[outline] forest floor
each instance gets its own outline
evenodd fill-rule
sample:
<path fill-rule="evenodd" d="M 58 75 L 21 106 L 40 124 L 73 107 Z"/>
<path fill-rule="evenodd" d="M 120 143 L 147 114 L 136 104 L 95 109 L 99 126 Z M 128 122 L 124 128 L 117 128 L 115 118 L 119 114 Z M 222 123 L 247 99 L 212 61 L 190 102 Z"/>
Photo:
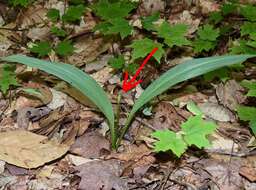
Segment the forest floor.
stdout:
<path fill-rule="evenodd" d="M 58 78 L 37 69 L 18 64 L 13 68 L 9 63 L 1 62 L 0 89 L 0 190 L 76 190 L 185 190 L 256 190 L 256 184 L 256 100 L 256 59 L 251 59 L 236 67 L 224 68 L 176 85 L 147 104 L 136 115 L 129 129 L 117 150 L 112 150 L 108 121 L 100 111 L 79 91 Z M 25 0 L 12 0 L 8 1 L 0 1 L 0 57 L 16 54 L 20 54 L 50 61 L 67 63 L 76 66 L 95 79 L 106 92 L 111 101 L 115 111 L 119 110 L 119 126 L 124 126 L 125 120 L 135 101 L 152 82 L 172 67 L 190 59 L 195 58 L 229 54 L 256 54 L 256 5 L 256 1 L 242 1 L 234 3 L 221 1 L 199 0 L 166 1 L 156 0 L 144 0 L 137 2 L 136 6 L 125 14 L 126 9 L 110 7 L 116 1 L 109 1 L 110 10 L 105 7 L 92 9 L 96 1 L 70 0 L 40 0 L 32 2 Z M 194 145 L 189 147 L 180 157 L 169 149 L 165 152 L 159 152 L 154 148 L 157 141 L 151 134 L 155 131 L 164 130 L 179 132 L 183 123 L 195 115 L 201 115 L 205 121 L 216 123 L 216 131 L 207 136 L 211 145 L 200 149 Z M 130 45 L 136 40 L 146 38 L 161 44 L 164 50 L 158 62 L 152 58 L 139 75 L 143 82 L 128 92 L 123 94 L 120 103 L 117 98 L 122 89 L 123 73 L 126 69 L 132 75 L 149 52 L 143 52 L 148 44 Z M 165 32 L 150 31 L 154 22 L 158 25 L 162 21 L 171 24 L 185 24 L 189 27 L 185 33 L 178 29 L 174 35 L 180 32 L 185 36 L 179 36 L 170 44 L 172 39 L 165 36 Z M 129 25 L 116 25 L 106 19 L 109 14 L 123 14 Z M 99 31 L 95 31 L 94 27 L 101 22 L 107 25 L 98 27 Z M 134 50 L 142 53 L 135 59 Z M 242 106 L 240 116 L 237 110 L 239 106 Z M 104 28 L 112 24 L 114 28 L 108 29 Z M 117 60 L 112 57 L 124 56 Z M 71 6 L 78 8 L 70 11 Z"/>

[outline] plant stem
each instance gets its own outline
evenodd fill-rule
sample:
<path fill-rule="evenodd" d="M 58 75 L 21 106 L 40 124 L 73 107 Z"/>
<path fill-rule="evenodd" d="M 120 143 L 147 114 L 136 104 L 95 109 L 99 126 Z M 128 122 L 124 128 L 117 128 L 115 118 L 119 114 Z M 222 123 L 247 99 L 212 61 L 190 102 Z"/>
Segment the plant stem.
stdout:
<path fill-rule="evenodd" d="M 119 92 L 117 98 L 117 104 L 116 117 L 115 121 L 114 126 L 110 127 L 111 139 L 112 149 L 116 150 L 118 146 L 117 145 L 117 141 L 118 131 L 117 129 L 119 124 L 120 114 L 120 104 L 122 97 L 122 93 Z"/>
<path fill-rule="evenodd" d="M 119 137 L 116 144 L 117 147 L 120 145 L 121 141 L 128 130 L 129 128 L 129 126 L 132 120 L 135 113 L 130 113 L 126 121 L 125 126 L 121 129 Z"/>

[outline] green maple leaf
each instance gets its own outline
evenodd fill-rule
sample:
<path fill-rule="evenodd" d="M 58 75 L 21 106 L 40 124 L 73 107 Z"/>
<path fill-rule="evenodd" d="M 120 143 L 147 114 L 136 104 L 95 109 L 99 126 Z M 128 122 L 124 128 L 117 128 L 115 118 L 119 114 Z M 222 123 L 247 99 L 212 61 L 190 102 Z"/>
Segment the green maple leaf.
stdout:
<path fill-rule="evenodd" d="M 29 48 L 32 53 L 34 53 L 38 54 L 39 57 L 43 57 L 47 55 L 51 52 L 51 46 L 49 42 L 39 42 L 35 44 L 35 46 L 34 44 L 32 48 Z"/>
<path fill-rule="evenodd" d="M 125 61 L 124 56 L 120 55 L 117 57 L 109 59 L 109 62 L 108 63 L 112 68 L 117 69 L 122 69 L 124 67 L 125 63 Z"/>
<path fill-rule="evenodd" d="M 67 35 L 66 31 L 62 29 L 55 26 L 53 26 L 50 31 L 52 32 L 50 33 L 52 33 L 59 37 L 65 37 Z"/>
<path fill-rule="evenodd" d="M 170 47 L 177 46 L 189 45 L 190 43 L 190 41 L 186 39 L 185 35 L 186 35 L 188 28 L 188 26 L 184 24 L 178 24 L 171 26 L 168 22 L 164 21 L 157 29 L 157 33 L 159 37 L 164 38 L 164 42 Z"/>
<path fill-rule="evenodd" d="M 74 22 L 79 21 L 81 17 L 84 13 L 85 11 L 85 7 L 81 4 L 79 5 L 73 6 L 69 6 L 68 10 L 66 12 L 62 17 L 62 20 L 66 22 Z"/>
<path fill-rule="evenodd" d="M 138 69 L 140 65 L 136 63 L 131 63 L 127 65 L 124 70 L 128 72 L 130 74 L 135 74 L 136 70 Z"/>
<path fill-rule="evenodd" d="M 202 40 L 200 39 L 196 39 L 193 43 L 194 51 L 198 53 L 199 52 L 205 51 L 207 52 L 215 48 L 217 44 L 216 43 L 216 42 Z"/>
<path fill-rule="evenodd" d="M 58 55 L 62 56 L 66 56 L 69 55 L 73 53 L 75 49 L 71 43 L 71 41 L 69 41 L 65 40 L 65 41 L 60 42 L 55 49 L 55 51 Z"/>
<path fill-rule="evenodd" d="M 247 45 L 248 41 L 246 40 L 239 40 L 236 45 L 230 48 L 231 52 L 231 54 L 242 54 L 240 53 L 249 54 L 256 54 L 256 52 L 255 48 L 253 48 Z"/>
<path fill-rule="evenodd" d="M 225 3 L 221 8 L 221 10 L 224 16 L 225 16 L 236 11 L 237 7 L 238 6 L 232 3 Z"/>
<path fill-rule="evenodd" d="M 243 7 L 241 7 L 241 13 L 244 17 L 250 21 L 256 21 L 256 7 L 252 5 L 247 5 Z"/>
<path fill-rule="evenodd" d="M 243 36 L 248 35 L 254 33 L 255 33 L 256 23 L 249 22 L 245 22 L 241 27 L 241 35 Z"/>
<path fill-rule="evenodd" d="M 179 157 L 186 151 L 187 146 L 183 139 L 175 133 L 169 130 L 166 130 L 162 131 L 156 131 L 151 135 L 155 138 L 159 139 L 158 141 L 154 143 L 154 150 L 157 152 L 164 151 L 168 151 L 170 150 Z"/>
<path fill-rule="evenodd" d="M 162 47 L 163 45 L 159 43 L 155 42 L 150 39 L 146 38 L 143 39 L 139 40 L 134 40 L 132 44 L 128 46 L 133 48 L 132 55 L 132 60 L 138 59 L 139 58 L 143 58 L 147 56 L 153 49 L 157 47 L 158 49 L 154 55 L 153 56 L 159 63 L 161 58 L 165 52 Z"/>
<path fill-rule="evenodd" d="M 255 136 L 256 134 L 256 108 L 254 107 L 243 106 L 239 106 L 237 109 L 238 116 L 240 120 L 244 121 L 248 121 L 251 128 Z"/>
<path fill-rule="evenodd" d="M 247 94 L 246 95 L 246 96 L 251 97 L 256 97 L 256 82 L 254 81 L 243 80 L 241 83 L 242 86 L 248 89 L 249 89 Z"/>
<path fill-rule="evenodd" d="M 219 29 L 214 29 L 213 26 L 207 24 L 205 25 L 204 26 L 199 28 L 198 32 L 197 32 L 199 37 L 201 40 L 216 41 L 217 38 L 219 37 L 220 33 Z"/>
<path fill-rule="evenodd" d="M 215 23 L 213 24 L 217 24 L 222 21 L 224 17 L 222 16 L 221 12 L 216 12 L 218 11 L 210 13 L 209 20 L 213 22 Z"/>
<path fill-rule="evenodd" d="M 110 21 L 112 25 L 108 27 L 108 31 L 107 29 L 106 34 L 113 34 L 120 33 L 121 38 L 123 39 L 132 33 L 132 27 L 130 26 L 128 21 L 127 20 L 120 18 L 116 18 L 118 19 L 114 19 Z"/>
<path fill-rule="evenodd" d="M 95 12 L 97 16 L 99 16 L 103 19 L 108 21 L 111 20 L 118 18 L 123 18 L 129 15 L 129 12 L 135 8 L 135 4 L 130 2 L 130 1 L 125 0 L 117 1 L 112 3 L 107 0 L 100 0 L 100 1 L 92 6 L 93 11 Z"/>
<path fill-rule="evenodd" d="M 9 0 L 10 4 L 14 6 L 19 6 L 26 7 L 33 1 L 29 0 Z"/>
<path fill-rule="evenodd" d="M 185 122 L 181 125 L 182 131 L 184 134 L 184 138 L 185 142 L 189 145 L 194 145 L 200 148 L 209 146 L 210 144 L 206 136 L 213 133 L 216 128 L 216 126 L 215 124 L 211 122 L 207 122 L 202 119 L 202 116 L 198 115 L 199 116 L 195 116 L 191 117 Z"/>
<path fill-rule="evenodd" d="M 160 13 L 158 12 L 155 13 L 147 17 L 143 18 L 142 18 L 141 22 L 143 27 L 144 28 L 149 31 L 155 31 L 156 29 L 156 25 L 155 27 L 154 22 L 158 21 L 160 18 Z"/>
<path fill-rule="evenodd" d="M 2 94 L 6 94 L 6 93 L 12 84 L 14 86 L 18 86 L 18 84 L 16 78 L 15 69 L 15 65 L 13 65 L 3 64 L 1 68 L 0 81 L 0 90 L 4 93 Z"/>
<path fill-rule="evenodd" d="M 55 9 L 49 9 L 47 13 L 47 17 L 53 22 L 55 22 L 60 18 L 60 14 L 59 10 Z"/>

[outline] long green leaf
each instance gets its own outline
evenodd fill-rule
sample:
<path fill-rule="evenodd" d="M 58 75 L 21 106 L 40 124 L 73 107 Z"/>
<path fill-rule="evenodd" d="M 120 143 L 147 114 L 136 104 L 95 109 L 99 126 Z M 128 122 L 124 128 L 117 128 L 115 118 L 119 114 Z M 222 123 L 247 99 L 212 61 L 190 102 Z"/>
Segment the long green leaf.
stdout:
<path fill-rule="evenodd" d="M 9 62 L 15 62 L 24 64 L 31 67 L 34 67 L 56 76 L 65 81 L 82 92 L 86 96 L 104 113 L 109 122 L 111 132 L 112 142 L 112 146 L 115 146 L 116 138 L 116 133 L 114 125 L 114 115 L 111 103 L 108 98 L 106 94 L 103 90 L 97 83 L 94 79 L 82 71 L 72 65 L 63 63 L 59 63 L 46 61 L 21 55 L 14 55 L 6 57 L 0 59 Z"/>
<path fill-rule="evenodd" d="M 192 78 L 209 72 L 225 66 L 228 66 L 234 64 L 243 62 L 247 59 L 256 56 L 254 55 L 231 55 L 229 56 L 218 56 L 206 58 L 201 58 L 189 60 L 181 64 L 180 64 L 169 70 L 161 76 L 150 85 L 146 89 L 135 103 L 127 119 L 126 124 L 121 133 L 121 139 L 127 131 L 129 125 L 133 118 L 135 113 L 145 104 L 153 98 L 162 93 L 168 89 L 176 84 Z"/>

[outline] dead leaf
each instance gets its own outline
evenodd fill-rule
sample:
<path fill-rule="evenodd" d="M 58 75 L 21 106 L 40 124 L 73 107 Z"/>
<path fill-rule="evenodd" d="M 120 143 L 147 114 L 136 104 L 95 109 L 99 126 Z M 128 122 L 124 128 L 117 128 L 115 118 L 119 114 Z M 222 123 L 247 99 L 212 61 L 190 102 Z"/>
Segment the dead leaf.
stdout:
<path fill-rule="evenodd" d="M 238 172 L 240 163 L 239 161 L 233 161 L 229 164 L 225 162 L 221 161 L 214 160 L 210 159 L 204 159 L 206 160 L 202 160 L 204 170 L 205 170 L 210 174 L 212 179 L 213 179 L 215 184 L 217 183 L 218 186 L 215 186 L 215 188 L 223 190 L 239 190 L 243 189 L 243 185 L 242 178 L 240 177 Z"/>
<path fill-rule="evenodd" d="M 109 150 L 110 145 L 108 140 L 97 132 L 93 131 L 94 132 L 88 132 L 76 139 L 75 143 L 71 146 L 70 151 L 72 153 L 82 156 L 86 158 L 90 158 L 94 157 L 95 158 L 100 156 L 101 155 L 101 151 L 105 149 L 105 150 Z"/>
<path fill-rule="evenodd" d="M 77 166 L 90 162 L 94 161 L 96 160 L 85 158 L 80 156 L 76 156 L 71 154 L 67 154 L 66 158 L 68 158 L 66 159 L 74 165 Z"/>
<path fill-rule="evenodd" d="M 66 103 L 67 99 L 67 95 L 60 91 L 58 91 L 54 89 L 51 88 L 50 91 L 51 89 L 52 96 L 52 100 L 48 105 L 47 103 L 47 107 L 48 107 L 53 110 L 58 108 L 62 106 Z"/>
<path fill-rule="evenodd" d="M 97 82 L 101 84 L 102 87 L 110 78 L 111 78 L 113 74 L 110 72 L 113 72 L 114 69 L 109 67 L 106 67 L 104 68 L 99 71 L 92 74 L 91 77 L 95 79 Z"/>
<path fill-rule="evenodd" d="M 33 4 L 35 5 L 30 5 L 27 9 L 23 9 L 25 10 L 25 12 L 22 10 L 18 16 L 17 21 L 18 19 L 18 22 L 21 26 L 23 28 L 29 28 L 30 26 L 38 24 L 43 23 L 44 19 L 46 16 L 48 10 L 45 8 L 44 8 L 42 4 Z"/>
<path fill-rule="evenodd" d="M 5 164 L 6 164 L 4 161 L 0 160 L 0 175 L 4 172 L 5 168 Z"/>
<path fill-rule="evenodd" d="M 19 95 L 22 95 L 20 96 L 19 96 L 16 102 L 15 109 L 18 110 L 27 107 L 39 107 L 47 104 L 51 102 L 52 100 L 52 93 L 50 89 L 45 85 L 38 83 L 31 82 L 25 85 L 24 84 L 25 88 L 32 88 L 36 90 L 37 90 L 38 93 L 33 93 L 33 94 L 22 91 L 24 90 L 19 91 Z"/>
<path fill-rule="evenodd" d="M 43 165 L 48 162 L 52 161 L 62 156 L 68 151 L 69 147 L 55 143 L 57 142 L 47 141 L 47 137 L 39 135 L 26 131 L 19 130 L 15 131 L 4 132 L 0 133 L 0 159 L 17 166 L 25 168 L 36 168 Z"/>
<path fill-rule="evenodd" d="M 150 123 L 152 123 L 153 127 L 156 129 L 171 129 L 175 131 L 178 131 L 180 128 L 181 123 L 183 123 L 191 114 L 188 112 L 184 110 L 174 106 L 167 102 L 160 102 L 154 110 L 155 114 Z"/>
<path fill-rule="evenodd" d="M 28 107 L 21 109 L 16 112 L 18 112 L 17 117 L 17 123 L 19 128 L 27 129 L 29 126 L 29 122 L 32 121 L 37 121 L 43 117 L 49 114 L 51 110 L 49 108 L 45 107 L 37 108 Z"/>
<path fill-rule="evenodd" d="M 79 171 L 78 176 L 82 177 L 81 178 L 81 181 L 79 185 L 79 189 L 88 190 L 98 190 L 102 189 L 106 190 L 110 190 L 114 189 L 119 190 L 127 190 L 128 188 L 126 182 L 120 178 L 122 171 L 121 167 L 119 162 L 115 160 L 110 160 L 106 161 L 95 161 L 83 164 L 74 168 Z"/>
<path fill-rule="evenodd" d="M 51 33 L 50 32 L 50 28 L 48 27 L 37 27 L 39 26 L 31 28 L 30 28 L 28 33 L 27 36 L 29 38 L 33 40 L 34 41 L 38 40 L 43 41 L 47 41 Z"/>
<path fill-rule="evenodd" d="M 244 90 L 243 87 L 234 80 L 230 80 L 224 84 L 223 83 L 219 84 L 216 88 L 216 94 L 218 99 L 221 104 L 233 111 L 235 111 L 238 105 L 244 103 L 246 99 L 246 96 L 241 92 Z"/>
<path fill-rule="evenodd" d="M 111 44 L 108 42 L 106 42 L 102 39 L 104 38 L 98 38 L 94 39 L 92 38 L 88 38 L 88 36 L 84 36 L 77 38 L 77 43 L 76 41 L 75 46 L 76 50 L 75 53 L 68 57 L 68 62 L 77 66 L 82 66 L 93 61 L 102 53 L 108 50 L 109 49 Z"/>
<path fill-rule="evenodd" d="M 198 105 L 198 106 L 205 116 L 206 116 L 217 121 L 227 122 L 231 121 L 231 122 L 235 121 L 235 117 L 233 113 L 226 108 L 216 103 L 212 103 L 206 102 L 207 103 L 199 104 Z"/>
<path fill-rule="evenodd" d="M 137 161 L 141 159 L 144 156 L 150 155 L 152 152 L 153 151 L 146 146 L 147 145 L 142 144 L 138 146 L 134 144 L 132 144 L 124 147 L 124 151 L 120 153 L 113 153 L 107 156 L 106 159 L 112 159 L 114 158 L 123 161 Z"/>
<path fill-rule="evenodd" d="M 251 182 L 256 182 L 256 168 L 252 166 L 242 166 L 241 168 L 240 166 L 239 174 L 247 179 Z"/>
<path fill-rule="evenodd" d="M 165 4 L 163 0 L 143 0 L 139 8 L 140 14 L 145 16 L 146 15 L 151 15 L 152 13 L 159 12 L 163 12 L 164 10 Z"/>
<path fill-rule="evenodd" d="M 51 165 L 48 165 L 44 166 L 44 167 L 40 169 L 39 174 L 38 172 L 37 177 L 42 178 L 49 178 L 51 175 L 55 166 Z"/>

